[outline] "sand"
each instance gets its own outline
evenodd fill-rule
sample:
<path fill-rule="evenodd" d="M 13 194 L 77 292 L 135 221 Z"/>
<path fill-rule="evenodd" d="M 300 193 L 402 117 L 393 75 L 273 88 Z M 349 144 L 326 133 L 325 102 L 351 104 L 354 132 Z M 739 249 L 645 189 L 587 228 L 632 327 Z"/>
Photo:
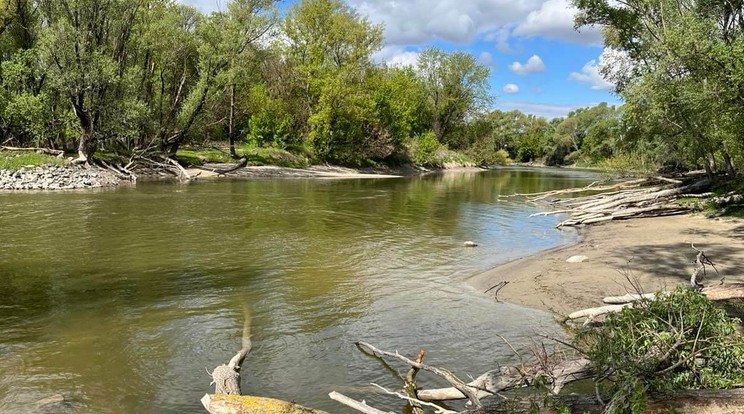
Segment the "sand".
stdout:
<path fill-rule="evenodd" d="M 350 168 L 334 166 L 312 166 L 305 168 L 293 168 L 273 166 L 249 166 L 229 173 L 225 176 L 235 178 L 304 178 L 327 179 L 381 179 L 398 178 L 436 172 L 484 171 L 483 169 L 475 167 L 467 167 L 449 166 L 443 169 L 428 169 L 407 166 L 384 168 Z M 187 168 L 189 175 L 198 179 L 217 178 L 223 176 L 208 170 L 212 168 L 223 169 L 230 166 L 219 164 L 210 164 L 200 168 Z"/>
<path fill-rule="evenodd" d="M 483 291 L 503 281 L 511 282 L 497 294 L 500 300 L 566 315 L 573 311 L 600 305 L 603 297 L 635 292 L 626 278 L 626 274 L 638 281 L 645 291 L 652 292 L 687 283 L 693 270 L 696 253 L 690 245 L 693 241 L 716 265 L 720 274 L 713 271 L 707 273 L 705 284 L 718 284 L 723 277 L 726 282 L 744 282 L 744 219 L 709 219 L 699 215 L 669 217 L 636 219 L 610 222 L 581 229 L 580 241 L 576 245 L 548 250 L 533 256 L 510 262 L 473 277 L 469 282 Z M 579 263 L 567 263 L 568 259 L 575 256 L 586 256 L 586 260 Z"/>

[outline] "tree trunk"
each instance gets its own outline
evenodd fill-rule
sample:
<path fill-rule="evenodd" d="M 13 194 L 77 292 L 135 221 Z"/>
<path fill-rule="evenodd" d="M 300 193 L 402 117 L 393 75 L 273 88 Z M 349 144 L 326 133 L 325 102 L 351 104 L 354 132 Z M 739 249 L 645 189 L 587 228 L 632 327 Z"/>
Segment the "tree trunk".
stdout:
<path fill-rule="evenodd" d="M 727 173 L 729 177 L 734 178 L 736 175 L 736 171 L 732 161 L 732 158 L 728 151 L 724 148 L 722 151 L 723 156 L 727 171 Z"/>
<path fill-rule="evenodd" d="M 234 128 L 234 121 L 235 99 L 235 84 L 233 83 L 230 87 L 230 106 L 229 115 L 228 130 L 228 134 L 230 149 L 230 156 L 234 159 L 238 158 L 236 151 L 235 145 Z"/>

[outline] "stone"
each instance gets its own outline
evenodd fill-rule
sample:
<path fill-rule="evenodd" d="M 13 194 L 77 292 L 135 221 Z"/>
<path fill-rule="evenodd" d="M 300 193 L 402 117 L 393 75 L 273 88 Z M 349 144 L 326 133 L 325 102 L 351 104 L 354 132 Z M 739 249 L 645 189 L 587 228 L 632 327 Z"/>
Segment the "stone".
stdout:
<path fill-rule="evenodd" d="M 588 256 L 576 255 L 578 256 L 573 256 L 566 260 L 567 263 L 582 263 L 590 258 L 586 257 Z"/>

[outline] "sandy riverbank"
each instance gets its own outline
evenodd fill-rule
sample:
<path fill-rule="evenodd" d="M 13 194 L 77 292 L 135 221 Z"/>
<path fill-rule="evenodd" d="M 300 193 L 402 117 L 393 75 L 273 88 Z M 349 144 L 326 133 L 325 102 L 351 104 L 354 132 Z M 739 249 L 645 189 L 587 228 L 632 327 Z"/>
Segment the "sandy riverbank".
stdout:
<path fill-rule="evenodd" d="M 211 164 L 200 168 L 193 168 L 187 169 L 188 174 L 198 179 L 209 178 L 214 178 L 222 176 L 237 178 L 314 178 L 325 179 L 396 178 L 418 175 L 441 171 L 482 171 L 483 169 L 472 167 L 454 167 L 442 169 L 427 169 L 412 166 L 377 168 L 352 168 L 333 166 L 312 166 L 305 168 L 293 168 L 273 166 L 250 166 L 233 171 L 225 175 L 221 175 L 211 170 L 225 169 L 225 165 Z"/>
<path fill-rule="evenodd" d="M 720 274 L 708 273 L 706 284 L 715 284 L 724 276 L 728 282 L 744 282 L 744 220 L 728 219 L 708 219 L 697 214 L 671 217 L 635 219 L 626 221 L 616 221 L 581 229 L 582 236 L 578 244 L 554 249 L 504 264 L 474 277 L 469 281 L 478 288 L 484 290 L 502 281 L 511 282 L 499 292 L 499 299 L 534 308 L 553 311 L 562 315 L 584 308 L 600 305 L 602 297 L 623 294 L 633 291 L 623 274 L 628 273 L 638 280 L 645 291 L 650 292 L 688 282 L 694 266 L 695 253 L 690 246 L 691 241 L 706 253 L 717 266 Z M 567 259 L 579 255 L 588 257 L 583 263 L 566 263 Z"/>

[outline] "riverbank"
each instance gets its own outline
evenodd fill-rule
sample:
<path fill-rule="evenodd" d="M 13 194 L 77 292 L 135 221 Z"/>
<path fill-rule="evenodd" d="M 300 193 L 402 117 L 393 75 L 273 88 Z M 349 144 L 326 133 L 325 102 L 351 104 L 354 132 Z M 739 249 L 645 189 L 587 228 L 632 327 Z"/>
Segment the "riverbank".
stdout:
<path fill-rule="evenodd" d="M 322 165 L 311 166 L 304 168 L 295 168 L 275 166 L 247 166 L 222 175 L 219 171 L 225 168 L 226 164 L 207 164 L 198 168 L 186 168 L 187 174 L 196 179 L 209 179 L 226 177 L 239 178 L 345 178 L 349 179 L 368 178 L 396 178 L 419 175 L 438 171 L 471 170 L 483 170 L 475 167 L 463 167 L 440 169 L 432 169 L 409 165 L 398 167 L 356 168 Z"/>
<path fill-rule="evenodd" d="M 475 167 L 454 167 L 442 169 L 431 169 L 414 166 L 367 168 L 350 168 L 334 166 L 312 166 L 305 168 L 296 168 L 272 166 L 249 166 L 225 173 L 219 173 L 230 164 L 208 164 L 203 167 L 184 169 L 190 180 L 196 180 L 230 178 L 306 178 L 329 179 L 382 179 L 406 177 L 441 171 L 482 171 L 483 169 Z M 56 165 L 26 166 L 14 171 L 0 169 L 0 191 L 47 190 L 63 190 L 114 187 L 133 181 L 121 172 L 96 166 L 68 165 Z M 145 167 L 135 169 L 137 178 L 155 180 L 174 180 L 178 178 L 173 171 Z"/>
<path fill-rule="evenodd" d="M 726 282 L 744 282 L 744 221 L 737 219 L 709 219 L 699 214 L 668 217 L 648 218 L 609 222 L 580 229 L 580 240 L 576 245 L 560 247 L 504 264 L 469 279 L 470 283 L 483 291 L 503 281 L 510 283 L 497 294 L 500 300 L 565 315 L 576 310 L 600 305 L 603 297 L 635 292 L 625 275 L 638 282 L 645 292 L 649 292 L 688 283 L 694 267 L 695 251 L 691 249 L 691 242 L 704 251 L 717 266 L 720 276 L 713 271 L 708 273 L 705 284 L 714 284 L 724 277 Z M 576 263 L 568 263 L 568 258 L 585 255 L 586 260 Z"/>
<path fill-rule="evenodd" d="M 0 190 L 14 191 L 27 190 L 66 190 L 111 187 L 120 185 L 122 180 L 110 171 L 95 167 L 85 167 L 71 164 L 69 165 L 60 165 L 24 166 L 14 171 L 0 169 Z"/>

